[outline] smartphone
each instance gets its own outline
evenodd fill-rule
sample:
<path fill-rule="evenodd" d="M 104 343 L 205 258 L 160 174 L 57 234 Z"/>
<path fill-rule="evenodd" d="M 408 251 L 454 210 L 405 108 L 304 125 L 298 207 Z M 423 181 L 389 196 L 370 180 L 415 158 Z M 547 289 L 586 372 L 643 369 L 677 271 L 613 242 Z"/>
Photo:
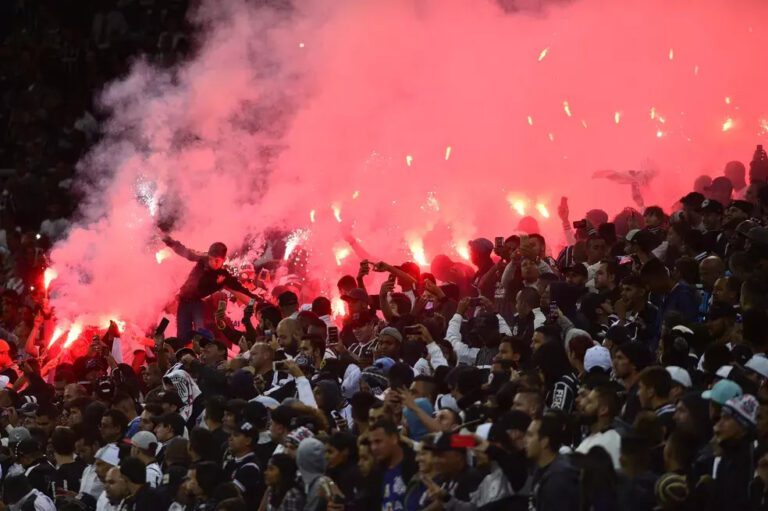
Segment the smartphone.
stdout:
<path fill-rule="evenodd" d="M 169 320 L 167 317 L 163 317 L 157 327 L 155 331 L 155 336 L 162 335 L 164 335 L 164 333 L 166 329 L 169 324 Z"/>
<path fill-rule="evenodd" d="M 572 225 L 574 229 L 586 229 L 587 227 L 587 223 L 586 218 L 582 220 L 574 221 Z"/>
<path fill-rule="evenodd" d="M 500 237 L 495 237 L 495 248 L 497 252 L 499 252 L 504 249 L 503 248 L 504 242 L 504 237 L 498 236 Z"/>
<path fill-rule="evenodd" d="M 548 318 L 550 322 L 556 322 L 558 318 L 559 314 L 558 313 L 558 306 L 556 302 L 554 301 L 550 301 L 549 305 L 549 309 Z"/>
<path fill-rule="evenodd" d="M 330 326 L 327 331 L 328 337 L 328 344 L 337 344 L 339 340 L 339 338 L 338 333 L 339 335 L 338 327 L 334 326 Z"/>
<path fill-rule="evenodd" d="M 406 337 L 410 335 L 419 335 L 421 334 L 421 330 L 419 326 L 420 325 L 410 325 L 412 326 L 407 326 L 404 328 L 404 332 L 406 336 Z"/>

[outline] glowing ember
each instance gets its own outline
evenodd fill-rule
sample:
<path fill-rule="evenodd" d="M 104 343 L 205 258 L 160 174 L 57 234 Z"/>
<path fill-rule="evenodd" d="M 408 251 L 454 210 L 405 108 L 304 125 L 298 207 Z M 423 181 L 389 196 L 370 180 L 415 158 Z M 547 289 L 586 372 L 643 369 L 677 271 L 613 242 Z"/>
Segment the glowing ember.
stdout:
<path fill-rule="evenodd" d="M 650 112 L 650 117 L 652 120 L 655 119 L 656 115 L 656 111 L 655 107 L 651 107 Z"/>
<path fill-rule="evenodd" d="M 48 290 L 52 281 L 58 277 L 58 274 L 54 268 L 48 266 L 44 272 L 44 287 L 46 291 Z"/>
<path fill-rule="evenodd" d="M 581 123 L 584 128 L 587 128 L 588 126 L 586 120 L 582 120 Z"/>
<path fill-rule="evenodd" d="M 548 132 L 548 137 L 551 142 L 554 142 L 554 135 L 551 131 L 549 134 Z"/>
<path fill-rule="evenodd" d="M 310 220 L 313 224 L 315 221 L 316 215 L 316 211 L 314 209 L 310 211 Z"/>
<path fill-rule="evenodd" d="M 440 211 L 440 206 L 437 198 L 435 192 L 430 191 L 432 192 L 428 192 L 426 204 L 425 203 L 426 208 L 433 211 L 438 212 Z"/>
<path fill-rule="evenodd" d="M 762 118 L 764 119 L 760 119 L 759 123 L 761 130 L 759 134 L 762 135 L 768 133 L 768 119 Z"/>
<path fill-rule="evenodd" d="M 341 223 L 342 222 L 341 213 L 341 208 L 339 204 L 335 203 L 331 205 L 331 206 L 335 218 L 337 222 Z"/>
<path fill-rule="evenodd" d="M 725 103 L 727 104 L 731 104 L 731 98 L 729 97 L 725 97 Z"/>
<path fill-rule="evenodd" d="M 568 101 L 564 101 L 563 104 L 563 108 L 567 116 L 570 117 L 572 116 L 571 110 L 569 105 Z"/>
<path fill-rule="evenodd" d="M 359 190 L 355 190 L 352 195 L 352 199 L 354 200 L 358 198 L 360 194 Z"/>
<path fill-rule="evenodd" d="M 619 124 L 621 120 L 621 112 L 617 111 L 616 111 L 614 115 L 614 120 L 616 124 Z"/>
<path fill-rule="evenodd" d="M 48 344 L 48 349 L 50 349 L 53 345 L 63 334 L 66 330 L 63 328 L 59 326 L 57 326 L 54 330 L 53 334 Z"/>
<path fill-rule="evenodd" d="M 527 118 L 528 124 L 532 126 L 533 124 L 533 120 L 532 116 L 528 116 Z"/>
<path fill-rule="evenodd" d="M 656 135 L 658 138 L 662 138 L 663 136 L 663 132 L 660 130 L 659 129 L 656 133 Z"/>
<path fill-rule="evenodd" d="M 542 217 L 546 219 L 550 218 L 550 214 L 546 206 L 542 203 L 537 203 L 536 208 L 539 213 Z"/>
<path fill-rule="evenodd" d="M 351 249 L 347 247 L 337 247 L 334 251 L 335 260 L 337 265 L 340 266 L 345 258 L 347 258 L 351 253 Z"/>
<path fill-rule="evenodd" d="M 302 48 L 306 47 L 304 46 L 306 45 L 302 42 L 303 43 L 299 43 L 299 47 Z"/>
<path fill-rule="evenodd" d="M 159 250 L 155 253 L 155 257 L 157 264 L 161 264 L 164 260 L 171 256 L 172 252 L 171 249 L 166 247 L 160 250 Z"/>
<path fill-rule="evenodd" d="M 80 335 L 83 329 L 81 322 L 75 322 L 70 328 L 65 341 L 62 347 L 63 349 L 67 349 Z"/>
<path fill-rule="evenodd" d="M 413 161 L 413 157 L 410 155 L 406 155 L 406 158 L 405 156 L 407 166 L 411 166 Z"/>
<path fill-rule="evenodd" d="M 547 56 L 549 51 L 549 47 L 546 47 L 541 51 L 539 55 L 538 60 L 540 62 Z"/>
<path fill-rule="evenodd" d="M 332 314 L 333 317 L 342 317 L 347 315 L 346 308 L 346 302 L 339 297 L 336 297 L 331 300 Z"/>
<path fill-rule="evenodd" d="M 673 60 L 674 58 L 674 49 L 670 48 L 669 51 L 669 60 Z"/>
<path fill-rule="evenodd" d="M 409 243 L 409 248 L 411 252 L 413 258 L 415 262 L 421 266 L 430 266 L 426 256 L 422 240 L 417 237 L 413 237 Z"/>
<path fill-rule="evenodd" d="M 297 246 L 306 241 L 309 235 L 309 231 L 305 229 L 298 229 L 293 232 L 287 237 L 285 249 L 284 260 L 288 261 Z"/>
<path fill-rule="evenodd" d="M 732 129 L 734 125 L 734 122 L 732 118 L 728 118 L 723 122 L 722 127 L 722 131 L 724 132 L 728 131 Z"/>
<path fill-rule="evenodd" d="M 457 244 L 456 249 L 457 254 L 463 259 L 467 261 L 471 260 L 470 259 L 470 256 L 468 246 L 465 244 Z"/>
<path fill-rule="evenodd" d="M 452 149 L 451 146 L 447 146 L 445 152 L 445 159 L 446 161 L 449 160 L 451 153 Z"/>

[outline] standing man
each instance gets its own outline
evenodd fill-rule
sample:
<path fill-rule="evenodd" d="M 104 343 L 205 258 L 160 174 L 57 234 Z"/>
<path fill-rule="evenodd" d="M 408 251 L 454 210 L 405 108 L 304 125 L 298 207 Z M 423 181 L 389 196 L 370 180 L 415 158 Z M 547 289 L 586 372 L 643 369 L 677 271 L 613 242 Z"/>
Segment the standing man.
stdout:
<path fill-rule="evenodd" d="M 227 253 L 227 248 L 224 243 L 216 242 L 210 246 L 207 253 L 201 253 L 189 249 L 179 242 L 167 236 L 162 239 L 171 249 L 179 255 L 191 261 L 196 263 L 180 290 L 177 314 L 177 336 L 184 344 L 191 339 L 193 328 L 198 329 L 204 327 L 203 306 L 203 299 L 225 287 L 237 295 L 239 293 L 248 297 L 258 299 L 258 297 L 249 291 L 232 275 L 223 267 Z"/>
<path fill-rule="evenodd" d="M 395 423 L 387 419 L 380 419 L 373 425 L 369 431 L 370 450 L 375 460 L 379 465 L 377 474 L 379 497 L 376 501 L 381 502 L 381 510 L 403 510 L 405 501 L 407 485 L 418 469 L 413 452 L 407 449 L 401 444 L 398 427 Z"/>
<path fill-rule="evenodd" d="M 565 455 L 558 454 L 562 441 L 564 425 L 560 419 L 554 415 L 545 414 L 541 419 L 532 420 L 526 434 L 526 452 L 529 459 L 535 463 L 536 467 L 533 477 L 532 508 L 538 511 L 574 511 L 579 509 L 580 494 L 579 496 L 579 470 L 574 467 Z"/>
<path fill-rule="evenodd" d="M 255 452 L 259 436 L 259 430 L 257 426 L 246 420 L 238 423 L 228 440 L 229 450 L 233 458 L 225 464 L 224 471 L 227 478 L 233 481 L 238 488 L 243 494 L 244 499 L 250 508 L 257 509 L 264 492 L 264 480 L 263 469 L 258 464 L 258 458 Z"/>

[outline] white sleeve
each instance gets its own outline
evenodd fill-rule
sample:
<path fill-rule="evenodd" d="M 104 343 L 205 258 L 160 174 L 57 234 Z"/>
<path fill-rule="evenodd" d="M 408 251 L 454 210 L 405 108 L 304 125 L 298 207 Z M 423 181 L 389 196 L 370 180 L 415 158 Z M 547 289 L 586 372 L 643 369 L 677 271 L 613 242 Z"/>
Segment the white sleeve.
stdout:
<path fill-rule="evenodd" d="M 46 495 L 40 492 L 35 500 L 34 505 L 35 511 L 56 511 L 56 508 L 52 500 Z"/>
<path fill-rule="evenodd" d="M 429 358 L 430 363 L 433 369 L 442 366 L 447 366 L 448 363 L 439 345 L 435 342 L 430 342 L 426 347 L 428 352 Z"/>
<path fill-rule="evenodd" d="M 341 387 L 342 394 L 345 398 L 349 399 L 359 390 L 359 386 L 361 371 L 359 367 L 355 364 L 350 364 L 345 371 Z"/>
<path fill-rule="evenodd" d="M 515 264 L 512 260 L 512 262 L 508 263 L 503 272 L 501 279 L 501 283 L 505 290 L 514 277 L 515 271 Z"/>
<path fill-rule="evenodd" d="M 506 321 L 501 315 L 497 314 L 497 316 L 499 323 L 499 333 L 503 335 L 512 336 L 512 332 L 511 329 Z"/>
<path fill-rule="evenodd" d="M 466 344 L 462 342 L 462 338 L 460 330 L 463 319 L 460 314 L 455 314 L 449 322 L 446 334 L 446 338 L 451 344 L 457 356 L 458 362 L 463 364 L 474 365 L 479 349 L 475 348 L 471 348 Z"/>
<path fill-rule="evenodd" d="M 295 379 L 297 388 L 299 400 L 306 405 L 314 408 L 318 408 L 309 380 L 305 376 L 301 376 Z"/>

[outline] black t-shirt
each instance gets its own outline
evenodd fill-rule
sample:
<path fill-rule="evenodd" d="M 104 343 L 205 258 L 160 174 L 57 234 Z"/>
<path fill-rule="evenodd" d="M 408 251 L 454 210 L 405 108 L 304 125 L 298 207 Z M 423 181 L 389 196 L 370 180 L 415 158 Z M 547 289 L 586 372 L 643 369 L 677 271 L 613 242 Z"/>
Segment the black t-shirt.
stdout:
<path fill-rule="evenodd" d="M 56 487 L 71 491 L 77 491 L 79 488 L 83 473 L 87 465 L 80 459 L 76 459 L 72 462 L 59 466 L 56 470 Z"/>

